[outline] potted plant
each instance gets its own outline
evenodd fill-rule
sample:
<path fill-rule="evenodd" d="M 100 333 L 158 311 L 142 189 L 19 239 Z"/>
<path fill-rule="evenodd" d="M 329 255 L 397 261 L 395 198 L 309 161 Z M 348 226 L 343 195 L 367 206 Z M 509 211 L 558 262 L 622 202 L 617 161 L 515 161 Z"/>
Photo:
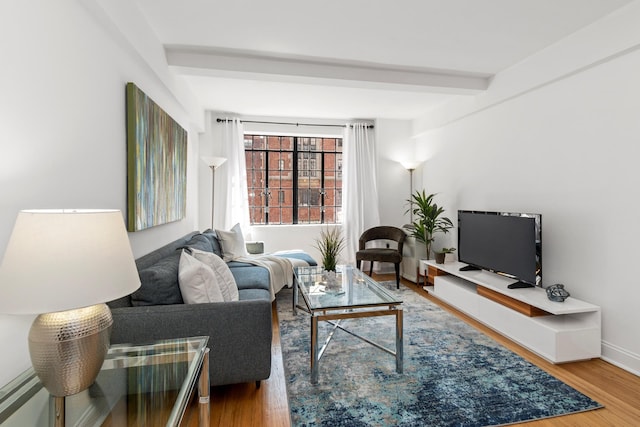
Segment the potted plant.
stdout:
<path fill-rule="evenodd" d="M 339 255 L 344 246 L 344 239 L 341 234 L 341 230 L 338 228 L 334 228 L 330 229 L 328 228 L 320 233 L 320 237 L 316 241 L 315 247 L 320 251 L 322 263 L 324 270 L 335 272 Z"/>
<path fill-rule="evenodd" d="M 416 240 L 424 243 L 426 247 L 427 257 L 430 258 L 431 252 L 431 246 L 434 240 L 434 233 L 438 232 L 447 233 L 449 229 L 453 228 L 453 223 L 449 218 L 443 217 L 444 209 L 436 204 L 434 200 L 435 194 L 431 194 L 427 195 L 424 190 L 414 192 L 411 198 L 407 200 L 409 207 L 405 213 L 413 212 L 414 221 L 410 224 L 403 226 Z"/>
<path fill-rule="evenodd" d="M 438 264 L 443 264 L 445 260 L 445 257 L 447 253 L 453 253 L 456 249 L 452 247 L 450 248 L 443 248 L 439 251 L 434 251 L 435 257 L 435 262 Z"/>

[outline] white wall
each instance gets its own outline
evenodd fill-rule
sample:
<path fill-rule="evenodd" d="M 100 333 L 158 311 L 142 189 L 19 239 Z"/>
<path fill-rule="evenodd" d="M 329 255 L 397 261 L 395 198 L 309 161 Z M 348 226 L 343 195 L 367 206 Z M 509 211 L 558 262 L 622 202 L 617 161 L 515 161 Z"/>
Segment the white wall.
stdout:
<path fill-rule="evenodd" d="M 293 250 L 297 249 L 305 251 L 317 261 L 318 265 L 322 265 L 322 259 L 320 253 L 316 247 L 316 241 L 323 230 L 341 226 L 339 225 L 330 225 L 309 224 L 305 225 L 288 225 L 266 226 L 256 226 L 252 227 L 252 239 L 264 242 L 265 249 L 265 253 L 286 250 Z M 339 263 L 344 262 L 344 260 L 339 259 Z"/>
<path fill-rule="evenodd" d="M 4 63 L 0 69 L 0 126 L 2 130 L 0 164 L 0 257 L 4 252 L 18 211 L 27 208 L 116 208 L 126 212 L 126 162 L 125 83 L 133 81 L 189 132 L 187 219 L 129 235 L 135 256 L 139 256 L 196 228 L 197 181 L 195 173 L 198 124 L 202 119 L 195 111 L 190 94 L 180 92 L 180 85 L 172 81 L 167 67 L 154 69 L 154 63 L 162 63 L 161 53 L 135 7 L 123 0 L 110 2 L 62 0 L 53 2 L 44 0 L 6 0 L 0 5 L 0 49 Z M 5 384 L 30 365 L 27 348 L 27 333 L 32 317 L 0 315 L 0 341 L 10 350 L 0 354 L 0 385 Z M 110 16 L 126 16 L 130 19 L 113 24 Z M 136 33 L 131 40 L 124 36 Z"/>
<path fill-rule="evenodd" d="M 467 209 L 539 212 L 543 217 L 543 281 L 545 285 L 563 283 L 573 296 L 600 305 L 603 316 L 603 357 L 635 373 L 640 372 L 640 343 L 637 326 L 640 322 L 640 285 L 633 268 L 640 252 L 638 248 L 640 200 L 636 196 L 640 179 L 640 80 L 637 75 L 640 65 L 640 6 L 637 2 L 499 75 L 487 93 L 473 100 L 451 105 L 431 117 L 414 122 L 419 152 L 431 158 L 425 165 L 424 184 L 433 192 L 440 192 L 447 211 Z M 570 60 L 559 53 L 584 52 Z M 561 57 L 562 67 L 548 60 Z"/>
<path fill-rule="evenodd" d="M 415 142 L 411 138 L 411 121 L 403 120 L 377 119 L 375 124 L 378 160 L 378 183 L 380 221 L 382 225 L 401 227 L 409 222 L 409 214 L 405 215 L 408 205 L 406 201 L 410 196 L 410 175 L 408 171 L 401 163 L 418 160 L 415 151 Z M 414 171 L 413 182 L 414 191 L 420 187 L 419 177 Z"/>

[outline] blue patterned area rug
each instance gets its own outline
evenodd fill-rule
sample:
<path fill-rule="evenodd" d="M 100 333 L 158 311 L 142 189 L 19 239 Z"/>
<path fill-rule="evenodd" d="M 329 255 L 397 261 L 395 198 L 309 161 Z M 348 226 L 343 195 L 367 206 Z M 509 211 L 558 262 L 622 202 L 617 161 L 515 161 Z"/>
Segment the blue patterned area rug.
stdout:
<path fill-rule="evenodd" d="M 291 304 L 292 289 L 284 289 L 277 295 L 277 303 L 284 365 L 293 426 L 492 426 L 528 421 L 596 409 L 602 406 L 519 356 L 408 288 L 395 289 L 395 282 L 382 282 L 390 291 L 400 293 L 404 308 L 404 373 L 396 374 L 394 357 L 338 329 L 319 363 L 319 381 L 317 385 L 310 384 L 309 315 L 299 310 L 297 316 L 293 316 Z M 395 319 L 392 315 L 383 317 L 343 320 L 342 325 L 391 349 L 395 349 Z M 324 342 L 330 326 L 327 322 L 320 322 L 319 342 Z"/>

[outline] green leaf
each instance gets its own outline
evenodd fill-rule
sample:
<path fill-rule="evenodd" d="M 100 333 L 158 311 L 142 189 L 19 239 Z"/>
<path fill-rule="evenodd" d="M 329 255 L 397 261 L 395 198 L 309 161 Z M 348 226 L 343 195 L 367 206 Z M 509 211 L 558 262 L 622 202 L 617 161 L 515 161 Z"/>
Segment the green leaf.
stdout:
<path fill-rule="evenodd" d="M 343 248 L 345 243 L 339 228 L 335 228 L 329 229 L 327 226 L 326 230 L 321 231 L 320 237 L 316 241 L 315 248 L 319 249 L 322 259 L 322 263 L 325 270 L 330 271 L 335 271 L 339 255 Z"/>
<path fill-rule="evenodd" d="M 429 255 L 430 246 L 434 239 L 433 234 L 437 232 L 447 233 L 453 226 L 452 222 L 449 218 L 441 216 L 444 214 L 444 208 L 437 205 L 434 200 L 436 194 L 426 194 L 425 190 L 417 191 L 407 200 L 409 207 L 404 213 L 412 213 L 414 218 L 414 222 L 403 227 L 418 241 L 424 243 L 427 247 L 427 255 Z"/>

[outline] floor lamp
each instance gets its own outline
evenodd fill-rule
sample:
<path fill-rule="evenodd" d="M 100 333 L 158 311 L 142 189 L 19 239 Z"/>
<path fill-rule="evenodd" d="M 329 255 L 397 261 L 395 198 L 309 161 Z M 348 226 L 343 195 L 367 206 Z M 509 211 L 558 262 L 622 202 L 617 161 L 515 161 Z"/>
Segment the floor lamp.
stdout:
<path fill-rule="evenodd" d="M 215 170 L 220 166 L 225 163 L 227 159 L 222 157 L 202 157 L 203 161 L 211 168 L 212 172 L 212 188 L 211 211 L 211 230 L 215 229 L 214 226 L 214 217 L 215 183 Z"/>
<path fill-rule="evenodd" d="M 413 173 L 415 169 L 419 164 L 418 162 L 402 162 L 403 167 L 404 167 L 409 171 L 410 177 L 410 195 L 409 200 L 410 210 L 410 224 L 413 224 L 413 208 L 412 210 L 413 204 L 412 200 L 413 194 Z"/>
<path fill-rule="evenodd" d="M 409 203 L 410 221 L 408 225 L 413 226 L 413 173 L 415 169 L 421 162 L 416 162 L 404 161 L 406 162 L 401 162 L 402 166 L 409 171 L 410 178 L 409 181 L 410 192 Z M 413 261 L 408 261 L 412 267 L 415 263 L 416 279 L 416 284 L 420 284 L 420 268 L 417 255 L 417 247 L 415 247 L 415 240 L 413 240 L 411 244 L 405 243 L 405 247 L 409 246 L 413 249 L 411 249 L 412 257 L 410 257 Z M 404 267 L 403 263 L 403 271 L 405 271 L 404 269 L 410 267 Z"/>

